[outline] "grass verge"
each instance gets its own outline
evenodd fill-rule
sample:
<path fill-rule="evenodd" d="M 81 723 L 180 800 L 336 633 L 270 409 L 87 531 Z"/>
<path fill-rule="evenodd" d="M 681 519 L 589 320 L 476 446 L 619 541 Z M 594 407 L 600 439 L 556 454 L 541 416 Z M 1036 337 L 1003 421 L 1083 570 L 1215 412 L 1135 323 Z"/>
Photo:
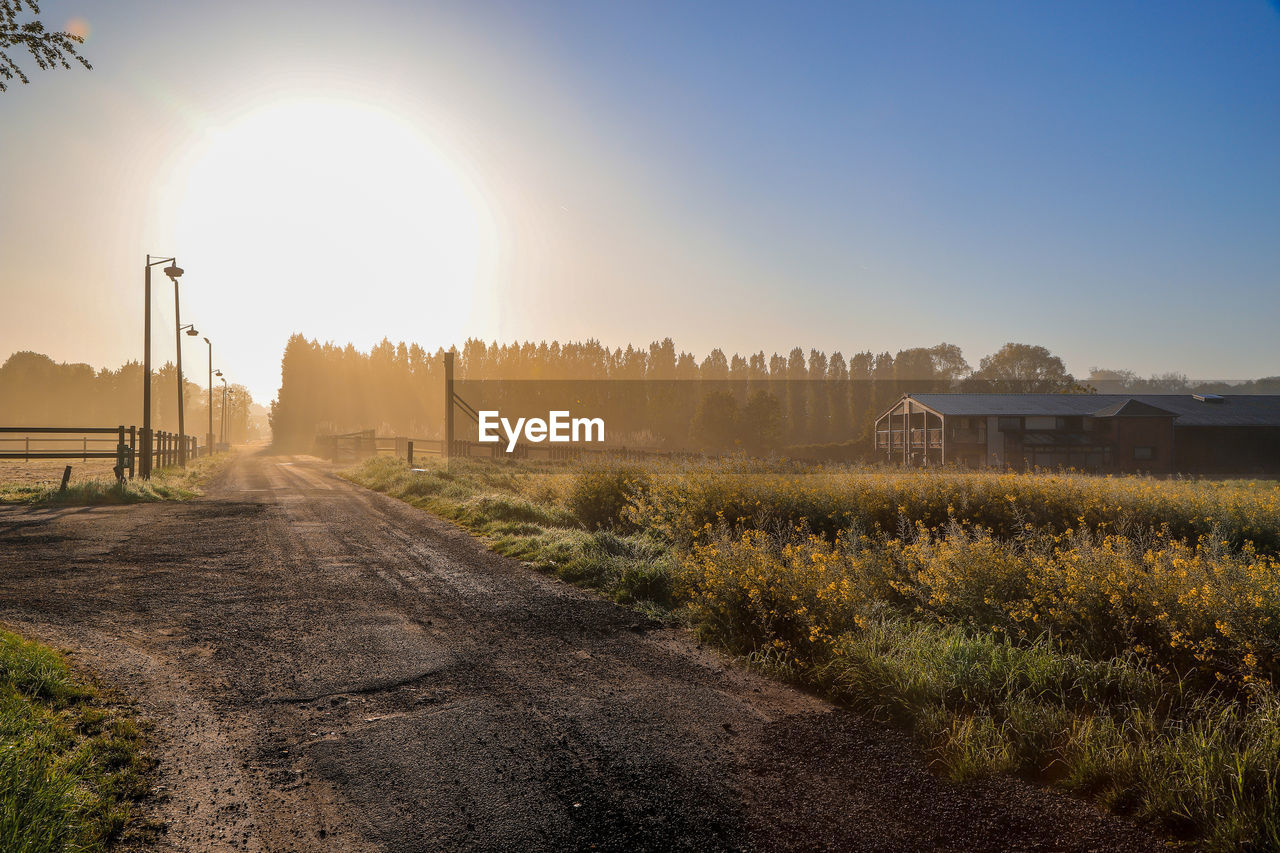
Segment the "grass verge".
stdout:
<path fill-rule="evenodd" d="M 119 486 L 112 477 L 95 477 L 70 483 L 65 491 L 60 490 L 58 482 L 22 483 L 0 483 L 0 504 L 51 505 L 79 506 L 189 500 L 200 495 L 202 486 L 222 469 L 231 457 L 232 453 L 221 453 L 191 461 L 186 468 L 174 466 L 154 470 L 150 480 L 132 479 Z"/>
<path fill-rule="evenodd" d="M 519 559 L 570 582 L 602 592 L 614 600 L 639 609 L 654 618 L 671 619 L 676 605 L 671 582 L 675 572 L 675 556 L 666 544 L 643 532 L 600 528 L 587 530 L 566 503 L 564 492 L 572 487 L 573 477 L 562 465 L 510 464 L 463 460 L 454 461 L 448 470 L 438 466 L 413 470 L 397 459 L 375 458 L 340 475 L 352 482 L 382 492 L 457 523 L 481 537 L 496 552 Z"/>
<path fill-rule="evenodd" d="M 142 750 L 143 735 L 136 721 L 121 707 L 106 700 L 102 693 L 72 672 L 61 654 L 0 628 L 0 849 L 28 853 L 63 851 L 103 851 L 134 829 L 130 806 L 145 793 L 149 763 Z"/>
<path fill-rule="evenodd" d="M 973 494 L 948 506 L 934 525 L 933 484 L 912 473 L 818 471 L 812 483 L 803 471 L 729 472 L 713 464 L 573 467 L 471 460 L 413 470 L 395 459 L 372 459 L 343 476 L 463 524 L 497 550 L 665 619 L 679 621 L 765 671 L 911 729 L 945 773 L 959 779 L 1004 771 L 1065 787 L 1204 850 L 1280 850 L 1280 704 L 1275 685 L 1280 659 L 1280 599 L 1275 558 L 1257 555 L 1251 540 L 1276 541 L 1280 527 L 1261 510 L 1276 498 L 1270 486 L 1232 485 L 1224 498 L 1207 485 L 1044 476 L 956 475 Z M 1181 500 L 1247 507 L 1249 539 L 1236 546 L 1218 531 L 1189 542 L 1170 533 L 1162 514 Z M 989 519 L 1022 494 L 1043 496 L 1064 518 L 1022 515 L 1006 536 Z M 1111 518 L 1127 518 L 1123 535 L 1081 521 L 1080 500 L 1103 504 Z M 890 504 L 881 523 L 859 529 L 859 514 Z M 928 496 L 913 503 L 903 496 L 913 491 Z"/>

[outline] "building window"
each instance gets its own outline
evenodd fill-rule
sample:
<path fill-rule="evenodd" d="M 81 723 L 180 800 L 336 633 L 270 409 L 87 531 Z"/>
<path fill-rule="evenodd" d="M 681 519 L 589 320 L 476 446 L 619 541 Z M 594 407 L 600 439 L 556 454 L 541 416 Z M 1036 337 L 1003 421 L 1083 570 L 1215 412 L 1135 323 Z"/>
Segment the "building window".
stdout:
<path fill-rule="evenodd" d="M 1000 416 L 998 419 L 998 429 L 1001 431 L 1018 430 L 1022 430 L 1022 418 L 1015 416 Z"/>
<path fill-rule="evenodd" d="M 1155 448 L 1150 446 L 1135 446 L 1133 454 L 1136 461 L 1149 461 L 1155 459 Z"/>

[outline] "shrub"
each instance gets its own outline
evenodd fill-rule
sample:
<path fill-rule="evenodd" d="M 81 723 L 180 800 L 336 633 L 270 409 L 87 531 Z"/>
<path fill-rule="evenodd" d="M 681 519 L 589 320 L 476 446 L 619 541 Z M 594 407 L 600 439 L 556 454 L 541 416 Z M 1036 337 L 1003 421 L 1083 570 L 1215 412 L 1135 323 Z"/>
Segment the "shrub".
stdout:
<path fill-rule="evenodd" d="M 580 470 L 572 479 L 567 498 L 567 506 L 576 518 L 589 529 L 622 528 L 631 526 L 625 515 L 626 508 L 638 498 L 646 494 L 651 486 L 652 478 L 648 472 L 638 467 L 617 465 L 613 466 L 589 467 Z"/>

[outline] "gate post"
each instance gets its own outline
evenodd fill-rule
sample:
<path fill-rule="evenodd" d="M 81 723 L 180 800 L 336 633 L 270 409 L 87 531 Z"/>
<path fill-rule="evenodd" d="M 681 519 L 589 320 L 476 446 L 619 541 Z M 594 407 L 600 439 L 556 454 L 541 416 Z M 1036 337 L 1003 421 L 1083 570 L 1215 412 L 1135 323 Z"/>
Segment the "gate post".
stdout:
<path fill-rule="evenodd" d="M 443 457 L 447 467 L 451 456 L 454 437 L 454 352 L 445 352 L 444 357 L 445 379 L 444 383 L 445 425 L 445 431 L 443 449 Z"/>

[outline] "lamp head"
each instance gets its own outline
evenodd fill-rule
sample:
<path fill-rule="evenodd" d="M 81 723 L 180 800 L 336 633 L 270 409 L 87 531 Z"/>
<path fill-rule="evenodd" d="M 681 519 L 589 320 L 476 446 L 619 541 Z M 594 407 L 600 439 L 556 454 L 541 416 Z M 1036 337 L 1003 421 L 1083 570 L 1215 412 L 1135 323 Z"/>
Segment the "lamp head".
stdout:
<path fill-rule="evenodd" d="M 198 330 L 192 328 L 187 330 L 186 334 L 189 336 L 198 336 L 199 334 Z"/>
<path fill-rule="evenodd" d="M 180 277 L 184 274 L 184 270 L 173 263 L 172 265 L 165 267 L 163 271 L 167 276 L 176 281 Z"/>
<path fill-rule="evenodd" d="M 211 343 L 210 342 L 208 338 L 209 337 L 203 337 L 204 342 L 207 344 Z"/>

